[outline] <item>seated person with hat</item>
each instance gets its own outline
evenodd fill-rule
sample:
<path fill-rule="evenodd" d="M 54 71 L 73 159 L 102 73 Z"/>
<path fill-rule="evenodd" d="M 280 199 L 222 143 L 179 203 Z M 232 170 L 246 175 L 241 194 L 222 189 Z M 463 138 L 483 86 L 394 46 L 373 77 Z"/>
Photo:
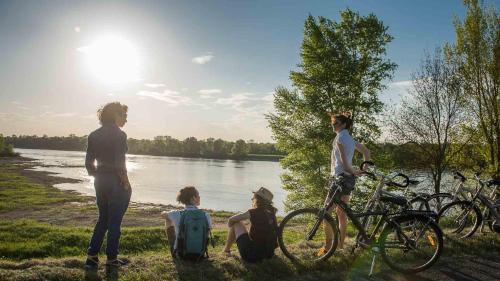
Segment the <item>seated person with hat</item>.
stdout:
<path fill-rule="evenodd" d="M 277 209 L 273 207 L 272 199 L 273 195 L 268 189 L 261 187 L 258 191 L 253 192 L 252 203 L 253 208 L 243 213 L 230 217 L 228 221 L 229 231 L 224 251 L 225 254 L 231 255 L 231 246 L 236 242 L 239 252 L 243 260 L 251 263 L 255 263 L 274 256 L 274 250 L 278 247 L 277 238 L 277 227 L 276 213 Z M 251 224 L 250 231 L 248 231 L 243 223 L 244 220 L 249 220 Z"/>

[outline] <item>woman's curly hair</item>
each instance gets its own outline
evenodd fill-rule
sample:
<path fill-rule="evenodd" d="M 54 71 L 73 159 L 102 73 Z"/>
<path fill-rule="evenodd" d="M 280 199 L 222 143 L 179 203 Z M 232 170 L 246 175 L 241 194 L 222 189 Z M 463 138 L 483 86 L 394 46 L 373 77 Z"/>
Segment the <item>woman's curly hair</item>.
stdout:
<path fill-rule="evenodd" d="M 199 194 L 197 190 L 194 186 L 189 186 L 182 188 L 177 194 L 177 198 L 176 198 L 178 202 L 183 204 L 187 205 L 191 203 L 191 199 L 196 195 Z"/>
<path fill-rule="evenodd" d="M 106 104 L 99 109 L 98 108 L 97 115 L 99 120 L 101 124 L 115 123 L 116 119 L 116 116 L 120 115 L 122 116 L 126 115 L 128 110 L 128 106 L 120 103 L 118 102 L 112 102 Z"/>

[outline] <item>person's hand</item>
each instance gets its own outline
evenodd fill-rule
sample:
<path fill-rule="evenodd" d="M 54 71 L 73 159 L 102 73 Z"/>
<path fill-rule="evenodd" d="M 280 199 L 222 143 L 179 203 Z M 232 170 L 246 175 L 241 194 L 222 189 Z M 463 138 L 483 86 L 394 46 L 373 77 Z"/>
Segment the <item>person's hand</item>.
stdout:
<path fill-rule="evenodd" d="M 131 186 L 129 181 L 128 181 L 124 183 L 123 186 L 126 191 L 127 191 L 131 190 Z"/>

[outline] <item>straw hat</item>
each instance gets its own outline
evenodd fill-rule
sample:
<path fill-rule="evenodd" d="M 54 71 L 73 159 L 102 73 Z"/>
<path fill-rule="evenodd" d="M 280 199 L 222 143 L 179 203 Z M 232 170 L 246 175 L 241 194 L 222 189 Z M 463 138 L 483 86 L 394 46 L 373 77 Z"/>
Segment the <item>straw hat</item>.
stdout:
<path fill-rule="evenodd" d="M 260 187 L 258 191 L 253 192 L 254 194 L 259 196 L 264 199 L 271 202 L 273 198 L 273 194 L 267 189 L 263 187 Z"/>

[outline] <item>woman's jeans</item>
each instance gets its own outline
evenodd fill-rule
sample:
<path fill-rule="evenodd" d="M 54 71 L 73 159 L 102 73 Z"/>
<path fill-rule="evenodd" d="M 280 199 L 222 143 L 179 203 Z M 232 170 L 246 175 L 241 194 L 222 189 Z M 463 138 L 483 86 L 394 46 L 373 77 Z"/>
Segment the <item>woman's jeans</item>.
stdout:
<path fill-rule="evenodd" d="M 94 186 L 95 186 L 97 204 L 99 211 L 99 217 L 94 229 L 94 230 L 87 253 L 89 255 L 96 255 L 99 253 L 105 235 L 108 231 L 106 253 L 108 259 L 116 259 L 118 254 L 118 248 L 121 231 L 121 223 L 124 215 L 128 207 L 131 195 L 131 190 L 125 190 L 122 186 L 119 178 L 117 175 L 109 173 L 102 173 L 95 176 Z"/>

